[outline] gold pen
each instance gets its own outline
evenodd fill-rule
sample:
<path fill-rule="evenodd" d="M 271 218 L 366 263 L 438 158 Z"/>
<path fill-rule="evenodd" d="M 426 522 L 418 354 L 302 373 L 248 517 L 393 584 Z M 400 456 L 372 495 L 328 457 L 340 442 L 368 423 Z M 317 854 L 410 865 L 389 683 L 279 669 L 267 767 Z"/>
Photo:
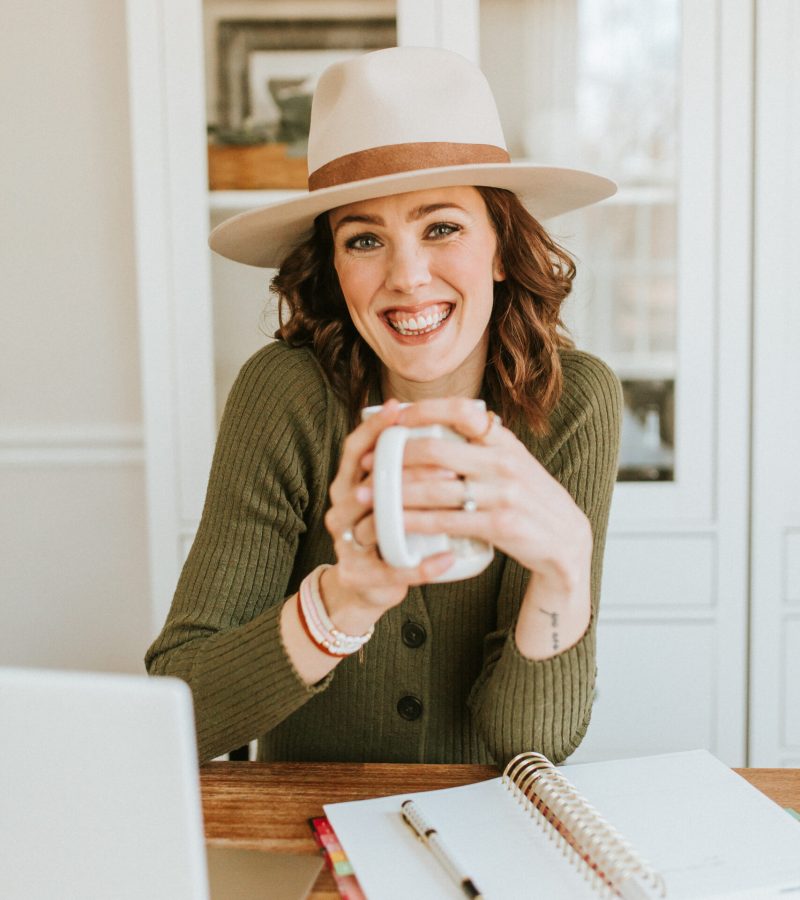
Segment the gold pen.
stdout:
<path fill-rule="evenodd" d="M 428 848 L 453 881 L 460 887 L 466 897 L 476 900 L 482 900 L 483 896 L 471 878 L 465 874 L 462 868 L 447 848 L 438 832 L 423 816 L 415 801 L 408 799 L 401 804 L 401 813 L 405 821 L 412 829 L 416 835 Z"/>

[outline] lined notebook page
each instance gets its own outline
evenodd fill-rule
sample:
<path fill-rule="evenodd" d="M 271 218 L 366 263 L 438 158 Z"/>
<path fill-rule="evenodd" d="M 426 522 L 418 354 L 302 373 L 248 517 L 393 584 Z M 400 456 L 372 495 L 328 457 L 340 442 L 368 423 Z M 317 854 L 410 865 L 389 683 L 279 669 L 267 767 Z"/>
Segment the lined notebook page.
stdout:
<path fill-rule="evenodd" d="M 582 794 L 666 879 L 669 900 L 711 897 L 800 897 L 800 823 L 704 750 L 635 759 L 560 767 Z M 417 840 L 400 816 L 400 803 L 409 796 L 417 801 L 487 899 L 515 897 L 574 900 L 596 896 L 497 779 L 476 785 L 325 806 L 325 810 L 370 900 L 392 900 L 416 896 L 464 898 L 424 845 Z"/>

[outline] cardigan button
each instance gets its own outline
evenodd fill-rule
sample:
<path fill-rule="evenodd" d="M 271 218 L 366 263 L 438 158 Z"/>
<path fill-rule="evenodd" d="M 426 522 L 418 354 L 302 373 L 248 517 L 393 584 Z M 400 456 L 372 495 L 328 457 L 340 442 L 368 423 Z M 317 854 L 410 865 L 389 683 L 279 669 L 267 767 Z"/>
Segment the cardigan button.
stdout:
<path fill-rule="evenodd" d="M 401 630 L 401 634 L 403 642 L 407 647 L 414 649 L 421 647 L 425 643 L 427 636 L 425 628 L 420 624 L 410 621 L 403 624 Z"/>
<path fill-rule="evenodd" d="M 397 711 L 401 717 L 409 721 L 415 721 L 422 715 L 423 707 L 422 701 L 417 697 L 412 695 L 408 695 L 401 698 L 397 704 Z"/>

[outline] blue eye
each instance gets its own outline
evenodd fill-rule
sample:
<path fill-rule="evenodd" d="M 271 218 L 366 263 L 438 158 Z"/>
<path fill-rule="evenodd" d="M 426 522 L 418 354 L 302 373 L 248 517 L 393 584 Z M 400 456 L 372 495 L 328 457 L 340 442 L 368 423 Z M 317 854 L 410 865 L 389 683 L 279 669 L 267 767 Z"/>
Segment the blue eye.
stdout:
<path fill-rule="evenodd" d="M 367 250 L 371 250 L 379 246 L 379 240 L 373 235 L 366 234 L 364 235 L 357 235 L 347 240 L 345 245 L 348 249 L 365 251 Z"/>
<path fill-rule="evenodd" d="M 442 223 L 437 223 L 430 228 L 428 233 L 431 238 L 441 238 L 446 237 L 455 232 L 460 231 L 460 227 L 450 223 L 440 222 Z"/>

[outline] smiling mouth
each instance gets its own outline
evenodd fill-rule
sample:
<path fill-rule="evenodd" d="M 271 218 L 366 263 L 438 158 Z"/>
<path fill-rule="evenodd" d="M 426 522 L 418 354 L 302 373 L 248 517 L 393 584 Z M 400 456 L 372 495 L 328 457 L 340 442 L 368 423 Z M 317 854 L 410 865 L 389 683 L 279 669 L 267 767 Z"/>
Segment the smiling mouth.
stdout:
<path fill-rule="evenodd" d="M 442 327 L 454 308 L 454 304 L 446 303 L 438 303 L 421 309 L 412 315 L 406 311 L 390 310 L 382 314 L 385 320 L 395 332 L 405 336 L 416 336 L 430 333 Z"/>

